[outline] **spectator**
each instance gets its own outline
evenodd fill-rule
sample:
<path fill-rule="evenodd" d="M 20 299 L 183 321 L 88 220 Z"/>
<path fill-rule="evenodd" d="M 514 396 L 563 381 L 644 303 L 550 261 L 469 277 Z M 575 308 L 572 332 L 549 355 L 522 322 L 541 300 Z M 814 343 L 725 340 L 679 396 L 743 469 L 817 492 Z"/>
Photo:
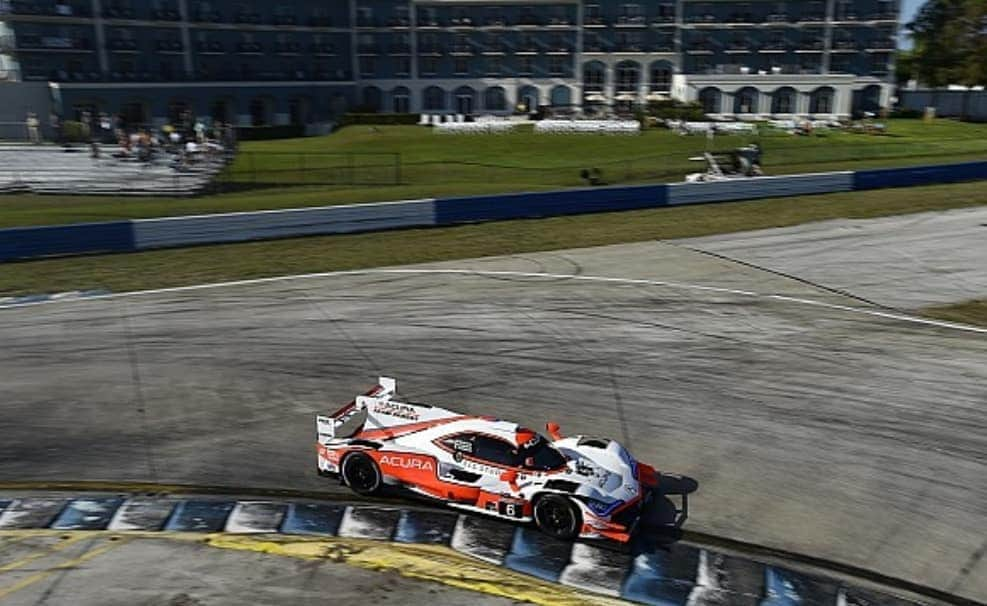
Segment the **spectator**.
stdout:
<path fill-rule="evenodd" d="M 39 131 L 39 120 L 34 112 L 28 112 L 26 120 L 26 124 L 29 141 L 34 144 L 40 144 L 41 142 Z"/>

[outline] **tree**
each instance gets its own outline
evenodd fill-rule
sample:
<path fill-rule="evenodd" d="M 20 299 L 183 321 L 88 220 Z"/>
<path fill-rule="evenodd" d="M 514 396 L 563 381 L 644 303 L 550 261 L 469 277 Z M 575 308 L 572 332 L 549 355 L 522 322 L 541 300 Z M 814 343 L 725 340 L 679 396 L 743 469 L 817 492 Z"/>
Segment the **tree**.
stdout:
<path fill-rule="evenodd" d="M 911 23 L 906 26 L 915 42 L 912 57 L 912 75 L 928 86 L 944 86 L 950 84 L 976 85 L 987 84 L 987 0 L 928 0 Z"/>

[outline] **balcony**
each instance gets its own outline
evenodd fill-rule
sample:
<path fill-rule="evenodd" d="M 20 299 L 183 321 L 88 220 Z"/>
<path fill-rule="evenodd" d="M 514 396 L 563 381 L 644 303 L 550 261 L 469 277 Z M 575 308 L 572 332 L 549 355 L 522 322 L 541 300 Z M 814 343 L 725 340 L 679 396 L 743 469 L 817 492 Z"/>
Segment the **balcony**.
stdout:
<path fill-rule="evenodd" d="M 693 24 L 718 24 L 719 21 L 716 15 L 712 13 L 705 13 L 700 15 L 692 15 L 687 17 L 686 22 Z"/>
<path fill-rule="evenodd" d="M 152 20 L 163 21 L 181 21 L 181 15 L 177 9 L 159 9 L 151 11 L 151 16 Z"/>
<path fill-rule="evenodd" d="M 103 10 L 103 17 L 110 19 L 135 19 L 135 14 L 132 8 L 126 7 L 109 6 Z"/>
<path fill-rule="evenodd" d="M 789 44 L 784 41 L 773 41 L 763 44 L 758 51 L 763 54 L 781 54 L 789 51 Z"/>
<path fill-rule="evenodd" d="M 824 51 L 824 45 L 822 40 L 809 40 L 801 42 L 795 50 L 796 53 L 818 53 Z"/>
<path fill-rule="evenodd" d="M 897 22 L 897 17 L 893 11 L 879 11 L 871 14 L 867 16 L 867 20 L 872 21 L 886 21 Z"/>
<path fill-rule="evenodd" d="M 858 42 L 851 40 L 834 40 L 832 47 L 832 51 L 835 52 L 845 53 L 850 52 L 857 52 L 859 49 Z"/>
<path fill-rule="evenodd" d="M 254 55 L 263 53 L 263 47 L 260 43 L 252 42 L 239 42 L 236 47 L 238 54 L 249 54 Z"/>
<path fill-rule="evenodd" d="M 652 25 L 654 26 L 673 25 L 675 22 L 675 15 L 660 15 L 655 17 L 652 21 Z"/>
<path fill-rule="evenodd" d="M 548 20 L 547 26 L 553 28 L 567 28 L 573 25 L 572 21 L 568 18 L 564 17 L 553 17 Z"/>
<path fill-rule="evenodd" d="M 332 56 L 336 54 L 335 46 L 331 44 L 318 43 L 314 43 L 310 45 L 309 49 L 312 54 L 319 56 Z"/>
<path fill-rule="evenodd" d="M 156 40 L 155 47 L 158 52 L 170 54 L 180 53 L 184 50 L 181 42 L 177 40 Z"/>
<path fill-rule="evenodd" d="M 546 50 L 546 54 L 551 55 L 559 56 L 571 54 L 572 50 L 569 46 L 565 45 L 550 45 Z"/>
<path fill-rule="evenodd" d="M 712 55 L 714 52 L 713 47 L 708 43 L 694 43 L 686 48 L 685 51 L 687 54 L 696 55 Z"/>
<path fill-rule="evenodd" d="M 726 22 L 732 24 L 751 24 L 760 23 L 761 21 L 760 17 L 756 16 L 752 13 L 748 12 L 738 12 L 727 15 Z"/>
<path fill-rule="evenodd" d="M 493 45 L 489 45 L 482 50 L 482 55 L 494 56 L 498 56 L 505 55 L 508 49 L 505 45 L 501 44 L 497 44 Z"/>
<path fill-rule="evenodd" d="M 411 48 L 410 44 L 404 43 L 394 43 L 388 46 L 388 53 L 392 55 L 411 55 Z"/>
<path fill-rule="evenodd" d="M 640 53 L 645 52 L 645 46 L 639 43 L 618 43 L 615 48 L 615 52 L 620 53 Z"/>
<path fill-rule="evenodd" d="M 106 42 L 107 49 L 113 52 L 126 53 L 135 53 L 139 52 L 138 45 L 135 40 L 125 39 L 111 39 Z"/>
<path fill-rule="evenodd" d="M 485 27 L 496 28 L 500 28 L 507 27 L 508 23 L 507 20 L 501 17 L 491 17 L 484 20 L 483 25 Z"/>
<path fill-rule="evenodd" d="M 785 24 L 790 22 L 790 16 L 784 13 L 771 13 L 766 16 L 765 22 L 771 24 Z"/>
<path fill-rule="evenodd" d="M 522 15 L 518 20 L 516 25 L 523 27 L 539 27 L 543 25 L 543 21 L 539 18 L 533 15 Z"/>
<path fill-rule="evenodd" d="M 452 28 L 469 28 L 476 27 L 472 19 L 468 17 L 462 17 L 460 18 L 453 18 L 449 20 L 448 26 Z"/>
<path fill-rule="evenodd" d="M 216 11 L 198 11 L 192 15 L 192 20 L 196 22 L 211 23 L 219 23 L 222 21 L 222 17 L 220 13 Z"/>
<path fill-rule="evenodd" d="M 431 28 L 435 29 L 441 27 L 442 27 L 442 23 L 437 19 L 431 18 L 421 17 L 417 24 L 419 28 Z"/>
<path fill-rule="evenodd" d="M 13 2 L 8 5 L 0 3 L 0 14 L 7 13 L 17 15 L 31 15 L 48 16 L 71 17 L 88 17 L 92 14 L 87 6 L 74 6 L 60 2 L 53 5 L 49 3 L 19 2 Z"/>
<path fill-rule="evenodd" d="M 406 17 L 393 17 L 387 20 L 387 26 L 391 28 L 406 28 L 410 27 L 410 20 Z"/>
<path fill-rule="evenodd" d="M 896 50 L 896 43 L 892 40 L 873 40 L 865 44 L 865 52 L 890 52 Z"/>
<path fill-rule="evenodd" d="M 820 23 L 825 21 L 825 15 L 821 13 L 810 13 L 808 14 L 804 14 L 799 17 L 799 21 L 805 23 Z"/>
<path fill-rule="evenodd" d="M 22 36 L 17 39 L 10 35 L 8 45 L 16 45 L 16 50 L 38 51 L 61 52 L 71 53 L 78 52 L 92 52 L 92 44 L 90 39 L 86 38 L 61 37 L 57 36 Z"/>
<path fill-rule="evenodd" d="M 236 24 L 259 25 L 262 21 L 260 13 L 252 13 L 242 12 L 235 15 L 232 22 Z"/>
<path fill-rule="evenodd" d="M 418 46 L 418 52 L 420 55 L 439 56 L 443 54 L 445 49 L 442 45 L 436 44 L 423 44 Z"/>
<path fill-rule="evenodd" d="M 537 55 L 541 50 L 537 44 L 531 43 L 521 43 L 515 50 L 515 55 Z"/>
<path fill-rule="evenodd" d="M 662 53 L 669 53 L 674 52 L 674 43 L 657 43 L 653 48 L 653 52 Z"/>
<path fill-rule="evenodd" d="M 751 44 L 746 41 L 736 40 L 729 42 L 725 50 L 725 54 L 747 54 L 751 53 Z"/>
<path fill-rule="evenodd" d="M 584 26 L 589 27 L 605 27 L 606 25 L 605 21 L 603 17 L 598 15 L 586 15 L 584 18 Z"/>
<path fill-rule="evenodd" d="M 647 23 L 645 17 L 641 15 L 635 15 L 631 16 L 626 15 L 622 16 L 618 16 L 615 26 L 618 27 L 646 27 Z"/>
<path fill-rule="evenodd" d="M 599 42 L 584 42 L 583 47 L 583 53 L 603 53 L 608 52 L 607 47 L 603 44 Z"/>
<path fill-rule="evenodd" d="M 296 55 L 301 53 L 301 44 L 294 41 L 290 41 L 288 42 L 279 42 L 275 44 L 275 53 L 283 55 Z"/>
<path fill-rule="evenodd" d="M 380 47 L 375 44 L 360 44 L 357 48 L 357 53 L 360 55 L 369 56 L 380 55 Z"/>
<path fill-rule="evenodd" d="M 199 41 L 196 46 L 197 51 L 201 54 L 207 54 L 212 55 L 219 54 L 223 54 L 225 51 L 224 45 L 218 41 Z"/>

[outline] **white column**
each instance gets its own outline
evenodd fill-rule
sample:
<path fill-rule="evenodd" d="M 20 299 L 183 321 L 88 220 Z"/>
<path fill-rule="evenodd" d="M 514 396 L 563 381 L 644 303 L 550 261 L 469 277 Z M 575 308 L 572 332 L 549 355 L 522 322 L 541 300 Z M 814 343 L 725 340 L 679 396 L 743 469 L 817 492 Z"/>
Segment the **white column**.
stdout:
<path fill-rule="evenodd" d="M 797 91 L 795 113 L 802 115 L 807 115 L 809 112 L 809 108 L 810 94 L 806 92 Z"/>
<path fill-rule="evenodd" d="M 723 92 L 721 90 L 720 107 L 721 105 L 720 113 L 724 115 L 732 115 L 734 112 L 734 95 L 729 93 Z"/>
<path fill-rule="evenodd" d="M 191 38 L 189 28 L 189 17 L 186 0 L 178 0 L 179 13 L 181 18 L 180 26 L 180 35 L 183 48 L 183 65 L 186 76 L 191 77 L 193 73 L 191 42 Z"/>
<path fill-rule="evenodd" d="M 604 88 L 603 93 L 607 98 L 607 103 L 612 104 L 615 102 L 616 91 L 615 68 L 613 64 L 608 60 L 606 64 L 606 82 Z"/>
<path fill-rule="evenodd" d="M 771 113 L 772 105 L 772 95 L 759 89 L 758 90 L 758 97 L 757 114 L 767 114 Z"/>

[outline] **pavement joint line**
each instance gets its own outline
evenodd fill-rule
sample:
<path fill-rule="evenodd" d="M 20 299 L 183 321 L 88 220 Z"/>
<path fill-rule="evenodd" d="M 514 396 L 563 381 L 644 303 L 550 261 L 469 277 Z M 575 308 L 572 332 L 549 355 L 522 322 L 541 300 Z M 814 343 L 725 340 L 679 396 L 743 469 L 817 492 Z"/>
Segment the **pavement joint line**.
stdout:
<path fill-rule="evenodd" d="M 19 569 L 32 562 L 49 556 L 59 552 L 68 547 L 85 538 L 84 536 L 69 536 L 58 543 L 50 547 L 40 549 L 18 560 L 11 562 L 0 567 L 0 573 L 13 571 Z M 62 533 L 54 532 L 56 536 Z M 11 536 L 19 536 L 17 535 L 8 535 Z M 0 593 L 1 598 L 3 593 Z"/>
<path fill-rule="evenodd" d="M 100 546 L 88 549 L 82 554 L 72 559 L 62 562 L 44 570 L 35 573 L 7 587 L 0 587 L 0 600 L 45 578 L 57 572 L 73 568 L 110 550 L 130 541 L 130 539 L 114 540 L 112 538 Z M 79 535 L 75 542 L 89 537 L 85 535 Z"/>
<path fill-rule="evenodd" d="M 394 268 L 390 269 L 369 269 L 301 274 L 201 284 L 105 294 L 82 298 L 48 299 L 9 304 L 0 304 L 0 309 L 12 309 L 40 305 L 112 299 L 170 293 L 191 292 L 201 290 L 311 279 L 367 275 L 455 275 L 464 276 L 537 278 L 673 288 L 688 290 L 697 290 L 787 302 L 935 327 L 987 335 L 987 329 L 964 324 L 923 318 L 902 313 L 895 313 L 837 304 L 811 299 L 721 287 L 649 279 L 531 272 L 442 268 L 418 269 Z"/>
<path fill-rule="evenodd" d="M 496 522 L 480 517 L 471 518 L 472 531 L 464 532 L 464 515 L 423 508 L 406 541 L 395 542 L 393 538 L 401 518 L 373 515 L 382 511 L 401 511 L 406 524 L 415 509 L 390 499 L 387 505 L 325 494 L 322 504 L 293 501 L 261 501 L 236 499 L 204 501 L 183 489 L 181 498 L 159 498 L 169 509 L 171 520 L 187 503 L 198 506 L 191 518 L 165 527 L 146 521 L 128 529 L 109 529 L 112 518 L 126 507 L 127 499 L 107 499 L 99 525 L 83 522 L 47 522 L 34 528 L 0 529 L 0 538 L 62 535 L 64 544 L 30 557 L 32 562 L 87 536 L 183 538 L 224 546 L 296 556 L 286 545 L 322 544 L 319 557 L 342 560 L 351 559 L 366 568 L 395 570 L 403 574 L 476 590 L 472 585 L 455 585 L 478 575 L 459 575 L 447 583 L 430 568 L 422 568 L 416 559 L 404 566 L 401 554 L 438 553 L 470 562 L 474 568 L 492 565 L 499 571 L 551 583 L 552 588 L 619 596 L 623 599 L 653 601 L 656 582 L 692 584 L 693 588 L 716 589 L 703 572 L 704 555 L 740 559 L 762 571 L 763 590 L 768 591 L 769 577 L 790 575 L 826 578 L 850 591 L 859 586 L 886 594 L 905 594 L 961 606 L 979 606 L 978 602 L 935 589 L 841 563 L 685 530 L 680 544 L 653 563 L 651 555 L 621 554 L 589 544 L 548 543 L 530 527 L 512 526 L 510 545 L 500 558 L 486 558 L 483 536 L 495 531 Z M 339 523 L 333 524 L 327 505 L 340 515 L 361 509 L 361 532 L 341 536 Z M 661 558 L 687 563 L 691 557 L 697 560 L 694 573 L 690 578 L 666 577 Z M 241 515 L 235 533 L 227 530 L 238 503 L 284 505 L 257 509 Z M 624 571 L 616 588 L 612 581 L 584 572 L 594 570 L 595 564 Z M 92 497 L 67 496 L 64 511 L 72 511 L 76 502 L 86 502 L 89 516 L 100 515 L 91 509 Z M 452 532 L 438 540 L 430 539 L 452 516 L 458 516 Z M 263 489 L 223 487 L 224 494 L 256 494 Z M 101 493 L 128 483 L 78 483 L 89 486 L 99 484 Z M 837 596 L 803 595 L 822 604 Z M 222 510 L 221 517 L 203 525 L 200 518 L 217 518 L 208 508 Z M 361 559 L 352 554 L 366 552 L 372 546 L 377 556 Z M 555 570 L 553 560 L 563 557 L 561 570 Z M 148 498 L 139 493 L 131 495 L 141 502 Z M 23 560 L 7 566 L 18 567 L 29 562 Z M 302 556 L 311 555 L 304 546 Z M 142 490 L 151 485 L 140 482 Z"/>

